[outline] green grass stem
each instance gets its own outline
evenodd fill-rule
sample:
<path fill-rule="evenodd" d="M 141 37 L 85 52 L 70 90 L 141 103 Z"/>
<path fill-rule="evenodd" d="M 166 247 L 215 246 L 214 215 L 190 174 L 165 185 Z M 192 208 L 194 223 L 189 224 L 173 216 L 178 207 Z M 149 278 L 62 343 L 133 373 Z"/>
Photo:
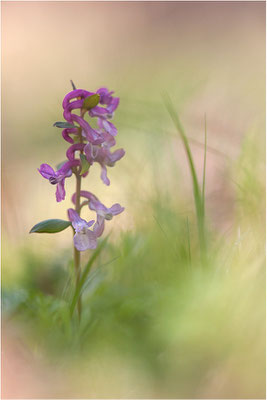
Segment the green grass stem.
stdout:
<path fill-rule="evenodd" d="M 204 156 L 203 171 L 202 188 L 202 199 L 203 215 L 205 218 L 205 192 L 206 174 L 206 165 L 207 147 L 207 128 L 206 117 L 206 113 L 205 115 L 205 133 L 204 150 Z"/>
<path fill-rule="evenodd" d="M 187 136 L 183 127 L 181 123 L 178 115 L 174 108 L 174 107 L 170 98 L 167 94 L 164 94 L 164 99 L 165 105 L 180 136 L 183 142 L 189 164 L 193 187 L 193 191 L 196 211 L 198 228 L 199 240 L 201 256 L 202 264 L 206 264 L 206 251 L 205 228 L 205 223 L 203 201 L 203 194 L 201 192 L 197 177 L 196 170 L 193 159 Z M 206 146 L 205 148 L 205 156 L 206 154 Z"/>

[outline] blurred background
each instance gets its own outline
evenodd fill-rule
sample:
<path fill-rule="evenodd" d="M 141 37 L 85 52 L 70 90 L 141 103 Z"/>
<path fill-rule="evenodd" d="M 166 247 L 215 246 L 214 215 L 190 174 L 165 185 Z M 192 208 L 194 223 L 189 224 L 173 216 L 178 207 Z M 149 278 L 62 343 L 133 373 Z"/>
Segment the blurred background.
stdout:
<path fill-rule="evenodd" d="M 263 398 L 265 394 L 265 116 L 265 2 L 2 2 L 2 300 L 3 308 L 2 339 L 3 361 L 2 394 L 4 398 Z M 70 79 L 80 88 L 92 91 L 104 86 L 114 91 L 121 101 L 113 122 L 118 127 L 117 146 L 126 149 L 126 156 L 113 168 L 109 168 L 110 187 L 104 186 L 100 179 L 100 166 L 94 165 L 83 183 L 83 188 L 93 191 L 108 207 L 117 201 L 127 209 L 108 224 L 107 230 L 112 232 L 105 254 L 95 267 L 84 294 L 84 314 L 82 327 L 68 323 L 66 284 L 71 269 L 72 235 L 70 229 L 56 235 L 28 235 L 34 223 L 51 218 L 65 218 L 75 186 L 70 178 L 67 182 L 67 199 L 56 204 L 54 189 L 36 170 L 43 162 L 54 166 L 64 160 L 68 146 L 52 123 L 62 120 L 62 99 L 71 90 Z M 209 268 L 203 273 L 200 268 L 192 187 L 187 161 L 182 144 L 164 104 L 163 93 L 169 93 L 189 138 L 200 182 L 202 175 L 204 147 L 204 119 L 206 114 L 208 143 L 206 186 L 206 213 L 209 232 Z M 90 255 L 87 251 L 83 256 L 84 263 Z"/>

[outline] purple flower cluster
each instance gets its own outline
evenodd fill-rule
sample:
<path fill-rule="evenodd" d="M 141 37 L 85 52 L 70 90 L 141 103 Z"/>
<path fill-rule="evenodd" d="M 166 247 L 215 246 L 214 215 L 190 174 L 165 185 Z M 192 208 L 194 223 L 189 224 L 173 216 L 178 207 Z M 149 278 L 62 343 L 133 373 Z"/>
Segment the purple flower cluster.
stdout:
<path fill-rule="evenodd" d="M 77 250 L 82 251 L 88 249 L 88 248 L 92 249 L 96 248 L 97 244 L 97 238 L 101 236 L 104 230 L 105 220 L 111 220 L 114 216 L 119 214 L 124 211 L 124 208 L 119 205 L 121 204 L 115 203 L 112 207 L 108 208 L 101 203 L 95 195 L 90 192 L 86 191 L 81 191 L 79 194 L 87 200 L 82 205 L 88 205 L 89 209 L 96 212 L 96 223 L 94 220 L 87 222 L 81 218 L 77 212 L 73 209 L 69 209 L 68 212 L 69 218 L 75 230 L 74 241 L 75 246 Z M 76 192 L 72 197 L 73 204 L 76 204 Z M 95 223 L 92 230 L 88 229 Z"/>
<path fill-rule="evenodd" d="M 66 153 L 67 160 L 55 171 L 49 164 L 42 164 L 39 169 L 40 174 L 52 184 L 56 186 L 56 200 L 59 202 L 65 199 L 66 194 L 65 189 L 65 179 L 71 177 L 73 173 L 77 176 L 87 177 L 89 168 L 96 162 L 101 165 L 101 178 L 104 184 L 110 185 L 110 181 L 107 175 L 107 167 L 113 167 L 117 161 L 121 159 L 125 153 L 124 149 L 110 150 L 116 143 L 115 137 L 117 134 L 117 129 L 111 121 L 119 104 L 119 97 L 113 97 L 113 93 L 106 88 L 100 88 L 95 93 L 80 89 L 76 89 L 67 94 L 63 101 L 63 115 L 66 122 L 60 123 L 64 128 L 62 132 L 62 136 L 67 142 L 71 144 Z M 118 203 L 109 208 L 105 207 L 96 196 L 89 192 L 81 190 L 79 194 L 75 193 L 73 199 L 76 209 L 68 209 L 68 215 L 70 220 L 75 231 L 74 240 L 74 244 L 77 250 L 82 251 L 88 249 L 94 249 L 97 245 L 97 238 L 103 234 L 105 220 L 110 220 L 115 215 L 121 213 L 124 209 Z M 96 211 L 96 223 L 94 220 L 87 222 L 79 216 L 80 211 L 83 206 L 88 204 L 90 210 Z M 85 119 L 86 113 L 92 120 L 96 118 L 96 124 L 97 128 L 93 128 Z M 87 198 L 77 209 L 76 195 Z M 75 158 L 77 153 L 79 153 L 79 158 Z M 88 229 L 94 224 L 92 230 Z M 87 165 L 84 170 L 84 163 Z"/>

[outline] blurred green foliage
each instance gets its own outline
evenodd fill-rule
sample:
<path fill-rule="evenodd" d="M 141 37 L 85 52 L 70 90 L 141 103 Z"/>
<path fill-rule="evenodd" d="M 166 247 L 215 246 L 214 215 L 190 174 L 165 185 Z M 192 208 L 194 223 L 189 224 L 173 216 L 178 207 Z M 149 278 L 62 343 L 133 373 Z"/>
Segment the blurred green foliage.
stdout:
<path fill-rule="evenodd" d="M 111 352 L 128 361 L 129 365 L 137 364 L 152 386 L 150 395 L 155 397 L 155 386 L 159 397 L 196 397 L 200 394 L 228 397 L 262 397 L 265 389 L 264 377 L 265 373 L 265 300 L 264 237 L 262 233 L 262 216 L 256 224 L 258 213 L 262 211 L 263 184 L 261 170 L 263 160 L 255 156 L 257 144 L 247 136 L 238 160 L 232 166 L 231 174 L 238 180 L 237 190 L 236 221 L 242 232 L 239 238 L 232 234 L 223 237 L 210 228 L 208 238 L 208 261 L 204 270 L 200 260 L 196 221 L 194 215 L 181 214 L 179 207 L 167 194 L 157 192 L 143 204 L 144 209 L 151 210 L 148 218 L 140 219 L 135 230 L 122 233 L 115 241 L 111 238 L 95 263 L 86 281 L 83 291 L 83 312 L 80 326 L 76 315 L 70 318 L 70 304 L 74 291 L 71 253 L 63 251 L 47 263 L 44 257 L 33 250 L 24 248 L 20 253 L 21 273 L 14 279 L 7 279 L 8 285 L 3 287 L 3 316 L 9 321 L 15 320 L 20 322 L 26 342 L 51 360 L 63 360 L 67 363 L 74 359 L 82 365 L 87 360 L 102 360 L 103 374 L 108 374 L 103 365 Z M 4 271 L 9 267 L 4 262 Z M 136 387 L 133 393 L 139 393 Z"/>

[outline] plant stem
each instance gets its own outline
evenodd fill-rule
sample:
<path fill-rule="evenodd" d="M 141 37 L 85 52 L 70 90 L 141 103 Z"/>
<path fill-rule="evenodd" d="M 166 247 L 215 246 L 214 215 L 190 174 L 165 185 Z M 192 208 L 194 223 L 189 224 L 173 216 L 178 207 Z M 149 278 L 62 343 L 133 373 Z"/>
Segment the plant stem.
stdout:
<path fill-rule="evenodd" d="M 77 250 L 75 246 L 74 247 L 74 262 L 76 277 L 76 291 L 79 285 L 81 273 L 80 260 L 80 251 Z M 76 173 L 76 200 L 75 209 L 79 216 L 80 214 L 80 201 L 81 181 L 81 175 L 79 174 L 79 170 L 77 170 Z M 82 306 L 81 297 L 79 297 L 77 304 L 77 308 L 79 320 L 79 322 L 81 318 Z"/>
<path fill-rule="evenodd" d="M 80 200 L 81 184 L 81 180 L 82 176 L 80 174 L 81 169 L 77 167 L 75 172 L 76 178 L 76 198 L 75 209 L 79 216 L 80 215 L 81 209 Z M 76 276 L 76 285 L 75 292 L 78 290 L 80 282 L 81 274 L 80 255 L 80 251 L 77 250 L 75 246 L 74 247 L 74 264 Z M 82 306 L 82 304 L 81 295 L 80 295 L 77 302 L 77 308 L 79 321 L 81 320 Z M 82 133 L 82 129 L 80 128 L 78 129 L 79 135 L 80 143 L 83 143 Z M 83 114 L 81 110 L 81 117 L 83 117 Z M 74 86 L 73 82 L 71 81 L 73 86 Z"/>

